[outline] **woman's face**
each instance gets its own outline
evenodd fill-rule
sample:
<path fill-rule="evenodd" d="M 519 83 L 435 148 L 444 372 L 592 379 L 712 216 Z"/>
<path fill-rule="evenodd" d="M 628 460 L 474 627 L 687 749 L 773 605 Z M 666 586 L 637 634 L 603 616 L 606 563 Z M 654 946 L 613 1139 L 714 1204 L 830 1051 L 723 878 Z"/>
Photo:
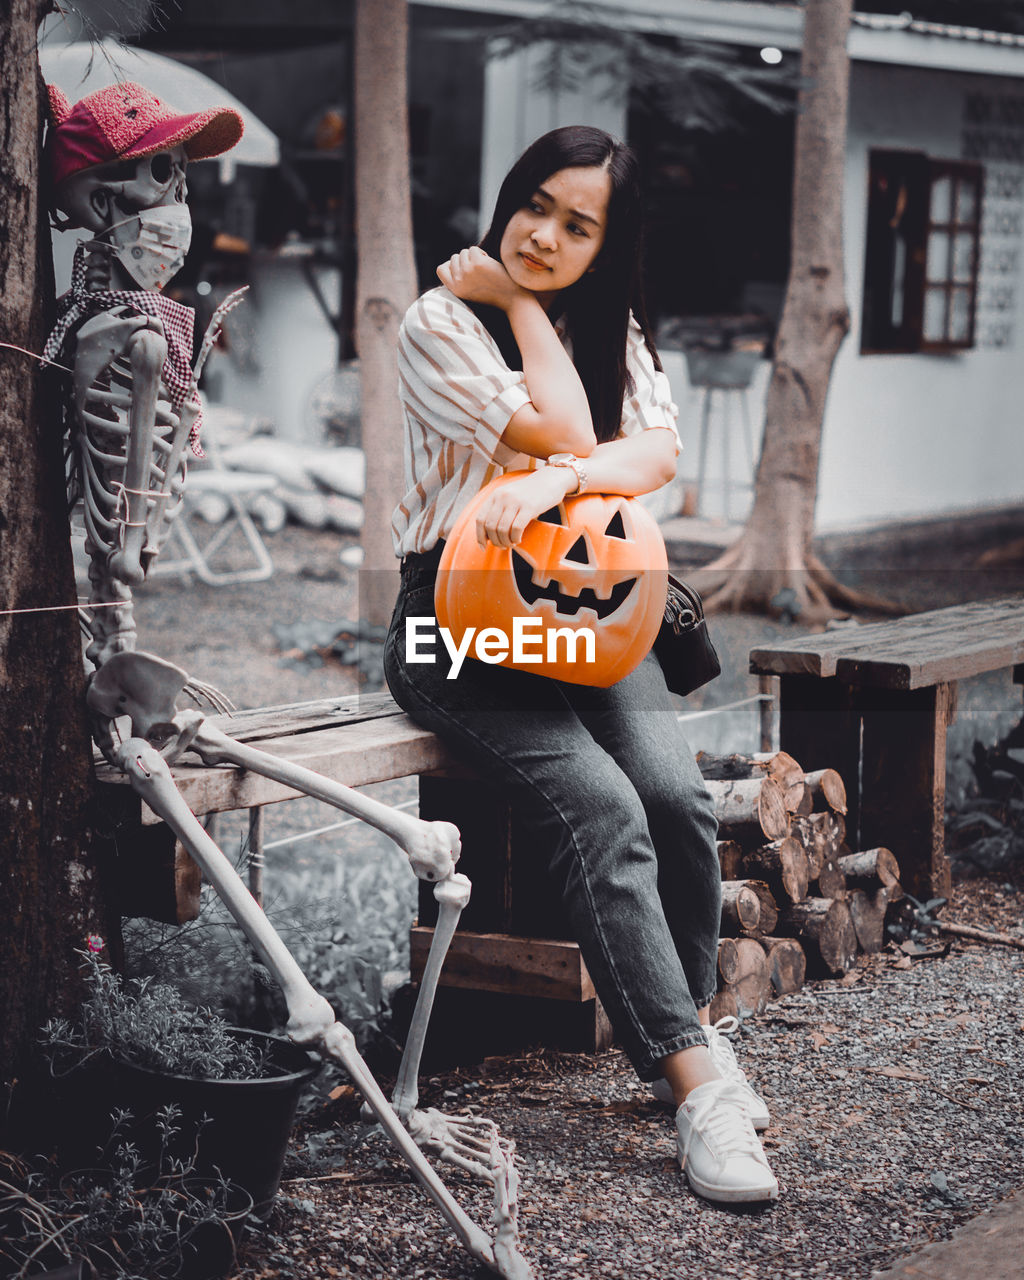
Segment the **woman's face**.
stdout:
<path fill-rule="evenodd" d="M 536 295 L 546 308 L 560 291 L 575 283 L 591 268 L 604 242 L 612 184 L 610 174 L 601 166 L 558 170 L 544 181 L 524 206 L 515 212 L 506 227 L 500 243 L 500 259 L 514 282 Z"/>

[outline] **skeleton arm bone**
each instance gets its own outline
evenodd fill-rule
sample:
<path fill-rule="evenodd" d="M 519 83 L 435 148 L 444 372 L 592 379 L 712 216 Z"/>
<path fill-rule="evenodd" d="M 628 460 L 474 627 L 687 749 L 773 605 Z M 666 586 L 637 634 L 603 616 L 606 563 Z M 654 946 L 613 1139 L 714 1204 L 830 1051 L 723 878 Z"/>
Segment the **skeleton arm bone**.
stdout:
<path fill-rule="evenodd" d="M 234 764 L 282 783 L 360 818 L 385 833 L 404 850 L 417 877 L 430 881 L 442 881 L 451 876 L 461 850 L 458 828 L 447 822 L 428 822 L 391 808 L 355 790 L 281 758 L 237 742 L 206 723 L 195 737 L 192 748 L 208 764 Z"/>

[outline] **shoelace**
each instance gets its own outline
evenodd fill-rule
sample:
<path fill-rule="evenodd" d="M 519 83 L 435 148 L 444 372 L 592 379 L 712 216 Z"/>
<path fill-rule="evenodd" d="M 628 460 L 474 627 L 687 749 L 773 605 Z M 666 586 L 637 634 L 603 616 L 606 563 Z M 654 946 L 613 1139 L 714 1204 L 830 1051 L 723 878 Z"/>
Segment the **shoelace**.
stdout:
<path fill-rule="evenodd" d="M 688 1108 L 690 1128 L 685 1142 L 683 1156 L 687 1160 L 694 1137 L 698 1134 L 721 1163 L 731 1155 L 749 1156 L 759 1163 L 765 1163 L 763 1151 L 747 1115 L 743 1091 L 736 1084 L 725 1081 Z"/>
<path fill-rule="evenodd" d="M 726 1015 L 706 1029 L 709 1031 L 709 1050 L 713 1061 L 725 1078 L 746 1085 L 748 1077 L 738 1063 L 728 1037 L 736 1031 L 739 1025 L 738 1019 L 731 1015 Z"/>

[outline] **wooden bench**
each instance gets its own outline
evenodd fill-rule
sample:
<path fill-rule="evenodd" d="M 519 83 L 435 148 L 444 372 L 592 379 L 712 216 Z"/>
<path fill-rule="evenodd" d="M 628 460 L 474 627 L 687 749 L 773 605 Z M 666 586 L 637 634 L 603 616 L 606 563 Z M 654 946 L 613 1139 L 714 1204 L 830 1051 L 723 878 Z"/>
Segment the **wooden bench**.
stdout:
<path fill-rule="evenodd" d="M 441 986 L 550 1003 L 553 1021 L 571 1021 L 574 1043 L 562 1047 L 599 1048 L 610 1043 L 610 1029 L 577 946 L 566 938 L 559 913 L 538 908 L 546 899 L 530 878 L 530 858 L 526 855 L 512 864 L 513 821 L 502 795 L 455 760 L 436 736 L 415 724 L 385 692 L 257 709 L 209 719 L 233 737 L 353 787 L 408 777 L 419 777 L 421 817 L 452 820 L 461 829 L 463 848 L 460 866 L 473 881 L 473 893 L 442 971 Z M 99 827 L 111 833 L 117 852 L 121 914 L 182 923 L 199 913 L 199 870 L 162 821 L 135 793 L 125 777 L 97 756 Z M 262 808 L 303 794 L 260 775 L 230 767 L 180 763 L 171 769 L 179 790 L 197 817 L 248 809 L 250 818 L 250 852 L 259 850 Z M 420 977 L 436 914 L 431 884 L 420 885 L 420 913 L 411 938 L 413 978 Z"/>
<path fill-rule="evenodd" d="M 900 863 L 903 884 L 916 897 L 949 896 L 950 872 L 944 849 L 944 817 L 947 726 L 956 718 L 958 680 L 1012 666 L 1014 682 L 1024 683 L 1024 596 L 1011 596 L 928 612 L 876 624 L 846 627 L 750 651 L 750 671 L 779 678 L 780 745 L 809 769 L 832 766 L 843 775 L 849 797 L 848 830 L 859 848 L 890 847 Z"/>

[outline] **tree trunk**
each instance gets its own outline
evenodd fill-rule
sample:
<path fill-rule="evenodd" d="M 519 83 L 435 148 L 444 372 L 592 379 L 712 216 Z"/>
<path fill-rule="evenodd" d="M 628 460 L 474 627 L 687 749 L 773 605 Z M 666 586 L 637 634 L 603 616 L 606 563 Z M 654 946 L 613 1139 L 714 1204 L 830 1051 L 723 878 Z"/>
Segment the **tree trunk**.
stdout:
<path fill-rule="evenodd" d="M 360 585 L 360 611 L 370 624 L 385 625 L 389 619 L 397 584 L 390 526 L 394 509 L 404 494 L 403 437 L 395 355 L 399 325 L 417 290 L 412 233 L 407 92 L 408 0 L 356 0 L 354 26 L 355 59 L 357 294 L 356 336 L 361 373 L 362 443 L 366 459 L 363 541 L 364 559 Z"/>
<path fill-rule="evenodd" d="M 796 115 L 790 272 L 765 408 L 765 428 L 752 512 L 737 543 L 699 575 L 707 609 L 750 609 L 795 615 L 806 621 L 834 615 L 829 598 L 851 598 L 811 555 L 823 417 L 833 363 L 850 323 L 844 292 L 842 205 L 846 142 L 849 63 L 846 47 L 852 0 L 811 0 L 806 4 L 801 72 L 803 84 Z"/>
<path fill-rule="evenodd" d="M 64 1011 L 78 990 L 76 949 L 85 948 L 90 933 L 110 938 L 117 925 L 102 916 L 98 867 L 85 846 L 86 811 L 91 785 L 91 750 L 84 709 L 84 671 L 77 619 L 73 606 L 76 598 L 64 490 L 58 397 L 68 390 L 62 373 L 42 374 L 35 360 L 0 347 L 0 610 L 0 799 L 0 861 L 4 907 L 0 944 L 0 1080 L 6 1083 L 22 1073 L 41 1024 L 51 1014 Z M 0 340 L 37 352 L 43 348 L 46 318 L 52 318 L 53 288 L 48 229 L 40 196 L 41 84 L 36 55 L 36 28 L 48 5 L 40 0 L 12 0 L 0 20 L 0 243 Z M 0 1097 L 0 1129 L 7 1127 L 6 1097 Z"/>

